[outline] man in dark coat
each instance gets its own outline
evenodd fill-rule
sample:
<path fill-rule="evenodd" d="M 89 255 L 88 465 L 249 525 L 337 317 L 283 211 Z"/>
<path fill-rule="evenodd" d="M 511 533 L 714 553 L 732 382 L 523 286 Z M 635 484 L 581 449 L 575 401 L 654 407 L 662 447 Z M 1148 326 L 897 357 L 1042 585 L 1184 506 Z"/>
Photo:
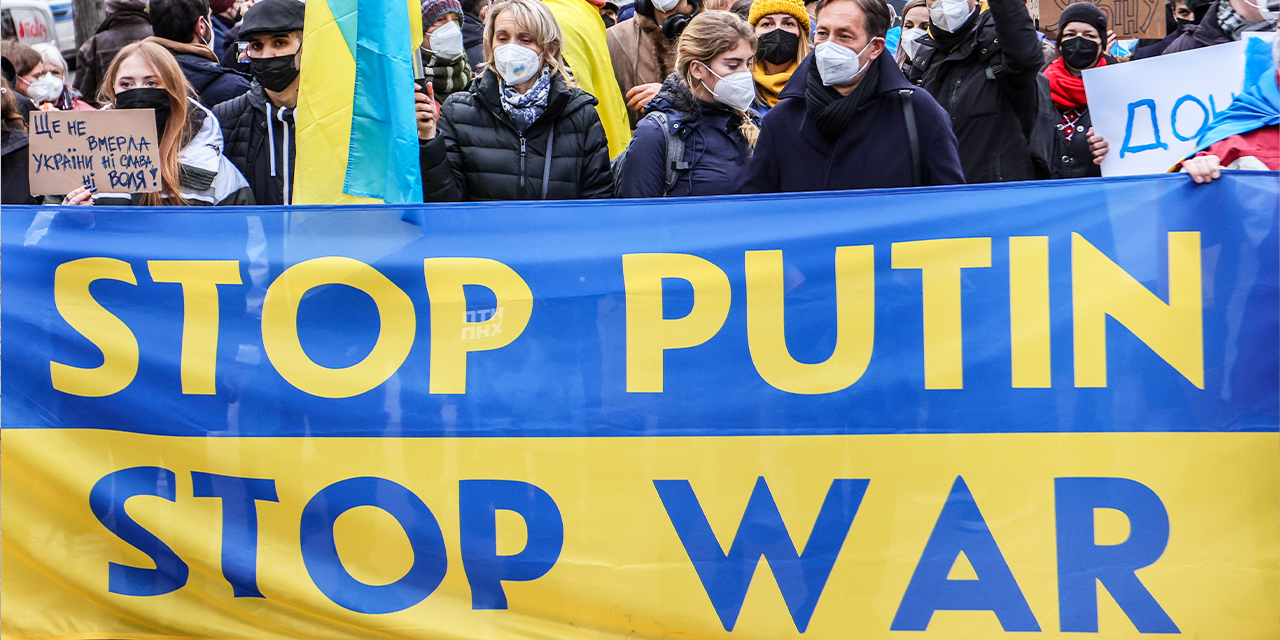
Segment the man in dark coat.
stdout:
<path fill-rule="evenodd" d="M 817 7 L 817 49 L 798 66 L 780 97 L 781 101 L 767 114 L 741 191 L 755 193 L 882 188 L 964 183 L 953 133 L 945 113 L 929 94 L 910 86 L 885 48 L 884 40 L 891 18 L 886 4 L 877 0 L 822 0 Z M 908 115 L 913 119 L 917 153 L 913 153 Z"/>
<path fill-rule="evenodd" d="M 1030 143 L 1042 95 L 1037 77 L 1044 62 L 1043 53 L 1031 18 L 1022 0 L 989 0 L 989 10 L 982 12 L 977 7 L 977 0 L 934 0 L 931 4 L 930 34 L 919 40 L 920 45 L 908 75 L 910 81 L 929 91 L 949 114 L 965 176 L 969 183 L 1027 180 L 1046 177 L 1047 169 L 1037 174 Z"/>
<path fill-rule="evenodd" d="M 480 65 L 483 61 L 483 31 L 485 18 L 491 0 L 460 0 L 464 15 L 462 29 L 465 47 L 469 63 L 478 74 Z"/>
<path fill-rule="evenodd" d="M 1260 32 L 1275 31 L 1275 20 L 1265 20 L 1258 8 L 1246 0 L 1216 0 L 1209 8 L 1201 22 L 1192 30 L 1179 37 L 1166 47 L 1164 53 L 1170 54 L 1239 40 L 1244 32 Z M 1258 0 L 1262 2 L 1274 2 L 1274 0 Z"/>
<path fill-rule="evenodd" d="M 245 93 L 249 89 L 250 78 L 240 73 L 221 66 L 211 46 L 213 39 L 212 14 L 208 0 L 150 0 L 149 9 L 154 35 L 146 40 L 163 46 L 172 53 L 204 106 L 211 108 L 215 105 Z"/>
<path fill-rule="evenodd" d="M 257 204 L 271 205 L 290 204 L 295 160 L 295 115 L 299 86 L 299 53 L 302 42 L 305 6 L 300 0 L 261 0 L 247 11 L 238 35 L 246 44 L 255 80 L 247 93 L 213 107 L 213 111 L 221 124 L 224 140 L 224 154 L 248 180 Z"/>
<path fill-rule="evenodd" d="M 146 12 L 147 0 L 108 0 L 105 4 L 107 15 L 94 34 L 78 48 L 76 75 L 73 87 L 82 94 L 85 100 L 96 106 L 102 106 L 97 97 L 99 85 L 110 63 L 122 47 L 153 35 L 149 16 Z"/>

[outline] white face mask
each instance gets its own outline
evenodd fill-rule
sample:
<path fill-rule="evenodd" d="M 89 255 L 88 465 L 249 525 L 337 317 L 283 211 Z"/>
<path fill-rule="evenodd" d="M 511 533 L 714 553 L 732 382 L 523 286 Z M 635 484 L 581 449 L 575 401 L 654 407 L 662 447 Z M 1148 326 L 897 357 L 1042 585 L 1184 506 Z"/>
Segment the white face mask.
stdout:
<path fill-rule="evenodd" d="M 51 73 L 47 73 L 29 85 L 27 92 L 28 97 L 37 105 L 48 102 L 52 102 L 61 97 L 64 89 L 64 83 L 63 79 Z"/>
<path fill-rule="evenodd" d="M 938 0 L 929 7 L 931 23 L 948 32 L 955 33 L 968 19 L 973 11 L 969 6 L 967 0 Z"/>
<path fill-rule="evenodd" d="M 1279 14 L 1275 11 L 1268 8 L 1271 0 L 1244 0 L 1244 2 L 1256 8 L 1265 22 L 1276 23 Z"/>
<path fill-rule="evenodd" d="M 542 66 L 540 56 L 532 50 L 517 43 L 507 43 L 494 49 L 494 68 L 508 85 L 517 85 L 530 79 L 539 72 Z"/>
<path fill-rule="evenodd" d="M 739 111 L 745 111 L 750 107 L 755 98 L 755 83 L 751 72 L 747 71 L 735 73 L 721 77 L 704 64 L 704 68 L 719 80 L 714 88 L 708 87 L 705 82 L 702 83 L 719 103 Z"/>
<path fill-rule="evenodd" d="M 825 86 L 842 85 L 853 81 L 864 70 L 860 58 L 861 53 L 871 46 L 871 42 L 861 51 L 855 52 L 848 48 L 828 41 L 817 44 L 814 50 L 814 58 L 818 65 L 819 72 Z"/>
<path fill-rule="evenodd" d="M 911 28 L 902 33 L 899 46 L 902 47 L 906 56 L 913 59 L 919 47 L 919 40 L 926 35 L 926 31 L 920 28 Z"/>
<path fill-rule="evenodd" d="M 653 0 L 652 5 L 653 3 L 654 8 L 661 12 L 668 13 L 672 11 L 679 4 L 680 0 Z"/>
<path fill-rule="evenodd" d="M 459 25 L 455 21 L 451 20 L 445 24 L 429 34 L 430 42 L 430 51 L 445 60 L 452 60 L 465 53 L 463 35 Z"/>

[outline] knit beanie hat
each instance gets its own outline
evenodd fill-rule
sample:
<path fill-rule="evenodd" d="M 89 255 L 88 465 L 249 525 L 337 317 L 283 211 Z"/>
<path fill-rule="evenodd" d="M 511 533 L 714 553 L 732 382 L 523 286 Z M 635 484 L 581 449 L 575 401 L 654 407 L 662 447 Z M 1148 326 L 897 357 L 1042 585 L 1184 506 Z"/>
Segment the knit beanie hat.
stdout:
<path fill-rule="evenodd" d="M 754 27 L 762 17 L 775 14 L 786 14 L 795 17 L 805 32 L 810 31 L 810 19 L 805 10 L 805 3 L 801 0 L 755 0 L 751 3 L 748 21 Z"/>
<path fill-rule="evenodd" d="M 219 15 L 228 10 L 234 5 L 235 0 L 209 0 L 210 9 L 214 15 Z"/>
<path fill-rule="evenodd" d="M 1091 25 L 1097 30 L 1100 37 L 1105 41 L 1107 32 L 1107 19 L 1105 14 L 1095 5 L 1089 2 L 1077 2 L 1066 7 L 1061 13 L 1058 25 L 1059 34 L 1069 22 L 1079 22 Z"/>
<path fill-rule="evenodd" d="M 459 0 L 421 0 L 422 20 L 422 25 L 424 29 L 428 28 L 433 24 L 442 16 L 447 13 L 452 13 L 456 14 L 460 23 L 464 20 L 464 15 Z"/>

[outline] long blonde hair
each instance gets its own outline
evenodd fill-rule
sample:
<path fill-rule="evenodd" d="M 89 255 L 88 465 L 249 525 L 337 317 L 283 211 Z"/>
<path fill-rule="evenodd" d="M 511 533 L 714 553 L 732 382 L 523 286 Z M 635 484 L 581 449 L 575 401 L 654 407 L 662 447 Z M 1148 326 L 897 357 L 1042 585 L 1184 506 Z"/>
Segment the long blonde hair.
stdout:
<path fill-rule="evenodd" d="M 172 54 L 160 45 L 151 42 L 139 41 L 123 47 L 111 62 L 102 81 L 98 96 L 101 103 L 114 106 L 116 98 L 114 88 L 122 64 L 131 57 L 138 56 L 154 71 L 162 88 L 168 92 L 170 104 L 170 113 L 159 146 L 162 192 L 141 194 L 142 203 L 148 205 L 186 205 L 187 201 L 181 195 L 179 184 L 180 165 L 179 154 L 194 136 L 196 132 L 188 117 L 191 108 L 187 99 L 195 93 Z"/>
<path fill-rule="evenodd" d="M 559 75 L 568 87 L 576 87 L 577 84 L 563 59 L 563 35 L 558 23 L 549 8 L 539 0 L 503 0 L 491 6 L 485 20 L 483 32 L 483 62 L 480 69 L 493 68 L 494 54 L 493 41 L 497 17 L 507 11 L 511 11 L 517 24 L 531 34 L 541 50 L 543 62 L 551 67 L 552 75 Z"/>
<path fill-rule="evenodd" d="M 705 11 L 694 17 L 686 26 L 678 41 L 676 60 L 676 71 L 686 86 L 692 89 L 696 82 L 690 72 L 692 62 L 697 61 L 709 67 L 711 60 L 725 52 L 734 49 L 742 41 L 748 42 L 754 52 L 757 39 L 753 28 L 737 14 L 724 11 Z M 759 129 L 746 112 L 735 111 L 742 119 L 739 130 L 750 146 L 754 147 L 759 134 Z"/>

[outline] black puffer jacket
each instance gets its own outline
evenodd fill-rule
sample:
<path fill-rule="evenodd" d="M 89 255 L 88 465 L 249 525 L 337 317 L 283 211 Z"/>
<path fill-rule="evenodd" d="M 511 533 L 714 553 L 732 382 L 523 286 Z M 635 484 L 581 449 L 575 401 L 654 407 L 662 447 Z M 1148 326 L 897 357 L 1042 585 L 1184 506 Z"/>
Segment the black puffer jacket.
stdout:
<path fill-rule="evenodd" d="M 248 180 L 257 204 L 278 205 L 290 202 L 295 159 L 295 133 L 294 109 L 276 107 L 270 103 L 262 87 L 255 80 L 247 93 L 217 105 L 213 109 L 222 129 L 224 141 L 224 155 Z M 289 200 L 285 200 L 286 188 L 289 192 Z"/>
<path fill-rule="evenodd" d="M 948 52 L 930 36 L 923 37 L 908 77 L 911 82 L 925 88 L 949 114 L 965 178 L 968 183 L 1026 180 L 1036 177 L 1029 140 L 1036 118 L 1038 99 L 1037 75 L 1043 64 L 1043 53 L 1032 21 L 1022 0 L 990 0 L 990 9 L 977 17 L 976 23 L 955 49 Z"/>
<path fill-rule="evenodd" d="M 541 199 L 547 145 L 554 130 L 554 141 L 546 200 L 608 198 L 612 184 L 606 135 L 595 108 L 596 99 L 578 88 L 568 88 L 560 77 L 553 77 L 546 110 L 521 137 L 500 104 L 499 81 L 491 70 L 486 70 L 469 92 L 455 93 L 444 103 L 435 139 L 421 143 L 421 159 L 425 201 L 444 201 Z"/>

